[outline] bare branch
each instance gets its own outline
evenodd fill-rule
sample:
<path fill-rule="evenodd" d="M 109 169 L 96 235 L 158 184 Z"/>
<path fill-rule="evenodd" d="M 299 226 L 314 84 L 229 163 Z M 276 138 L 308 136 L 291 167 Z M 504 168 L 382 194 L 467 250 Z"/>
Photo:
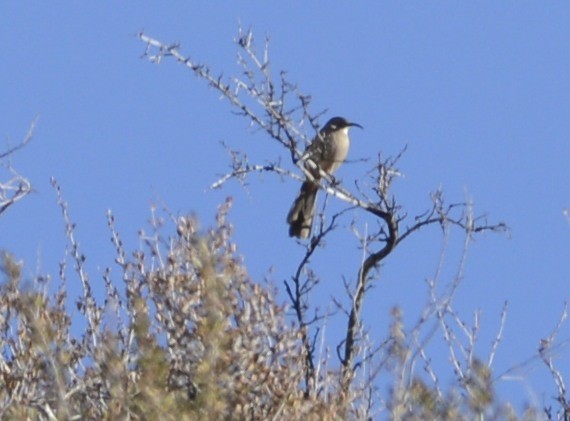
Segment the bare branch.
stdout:
<path fill-rule="evenodd" d="M 301 329 L 301 336 L 305 354 L 305 379 L 306 385 L 305 393 L 308 397 L 315 389 L 317 380 L 315 376 L 314 353 L 314 344 L 317 336 L 317 332 L 311 342 L 309 339 L 308 327 L 318 319 L 317 315 L 313 320 L 306 320 L 306 314 L 308 307 L 308 297 L 310 292 L 317 284 L 319 280 L 310 270 L 306 279 L 302 279 L 303 272 L 305 272 L 310 259 L 318 248 L 321 246 L 324 239 L 334 228 L 338 215 L 334 215 L 329 225 L 325 227 L 321 226 L 317 234 L 307 246 L 305 254 L 300 263 L 292 280 L 294 285 L 292 287 L 286 280 L 284 283 L 287 294 L 291 300 L 297 321 Z"/>
<path fill-rule="evenodd" d="M 269 63 L 258 60 L 252 48 L 253 38 L 251 31 L 244 32 L 240 29 L 237 43 L 246 53 L 247 57 L 252 58 L 256 69 L 260 74 L 261 81 L 259 87 L 255 81 L 254 73 L 245 71 L 246 81 L 235 77 L 232 82 L 224 82 L 221 76 L 217 77 L 213 76 L 208 66 L 198 63 L 180 53 L 178 44 L 166 45 L 142 33 L 138 35 L 140 40 L 147 44 L 147 48 L 144 54 L 152 63 L 160 63 L 163 57 L 171 56 L 194 72 L 199 78 L 204 80 L 215 89 L 237 109 L 239 114 L 249 119 L 251 123 L 262 129 L 272 138 L 294 152 L 296 143 L 295 139 L 304 137 L 302 133 L 298 131 L 288 115 L 294 112 L 295 108 L 284 111 L 284 96 L 290 92 L 292 85 L 282 83 L 282 92 L 281 97 L 276 97 L 269 69 Z M 246 67 L 246 60 L 240 56 L 239 63 Z M 251 106 L 246 104 L 246 98 L 254 99 Z M 241 92 L 246 91 L 246 97 L 242 99 Z M 255 111 L 254 106 L 260 106 L 260 111 Z"/>
<path fill-rule="evenodd" d="M 303 181 L 303 178 L 296 174 L 286 169 L 281 167 L 279 160 L 261 165 L 257 164 L 250 164 L 247 155 L 231 148 L 224 144 L 223 145 L 231 159 L 230 168 L 231 166 L 231 171 L 223 175 L 210 185 L 210 190 L 221 188 L 224 184 L 230 180 L 235 179 L 243 186 L 248 175 L 255 172 L 260 173 L 268 172 L 276 174 L 280 176 L 286 176 L 299 181 Z"/>
<path fill-rule="evenodd" d="M 0 152 L 0 159 L 2 159 L 12 154 L 25 146 L 32 140 L 33 134 L 35 130 L 36 125 L 40 117 L 36 117 L 32 122 L 25 137 L 20 143 L 4 152 Z"/>
<path fill-rule="evenodd" d="M 507 312 L 508 308 L 508 303 L 506 300 L 501 311 L 499 329 L 495 338 L 493 342 L 487 365 L 488 367 L 492 367 L 496 353 L 498 349 L 498 345 L 499 345 L 503 338 L 503 333 L 506 321 Z"/>
<path fill-rule="evenodd" d="M 61 189 L 55 178 L 50 179 L 53 188 L 56 192 L 58 204 L 62 213 L 63 218 L 65 225 L 65 233 L 69 243 L 67 252 L 70 253 L 75 263 L 74 268 L 80 279 L 83 289 L 83 296 L 77 303 L 79 309 L 86 317 L 89 327 L 89 335 L 84 340 L 90 339 L 92 347 L 97 347 L 98 343 L 98 334 L 102 316 L 101 310 L 96 304 L 88 275 L 85 266 L 86 256 L 81 252 L 78 241 L 76 240 L 75 231 L 76 225 L 72 223 L 69 216 L 67 203 L 64 201 Z"/>
<path fill-rule="evenodd" d="M 558 394 L 556 398 L 562 407 L 563 413 L 562 419 L 568 419 L 570 416 L 570 402 L 567 397 L 567 389 L 562 375 L 559 370 L 555 367 L 552 354 L 552 348 L 556 338 L 562 326 L 568 317 L 568 303 L 565 303 L 561 316 L 556 326 L 549 336 L 549 337 L 540 341 L 540 346 L 538 351 L 541 358 L 548 368 L 556 385 Z"/>
<path fill-rule="evenodd" d="M 9 207 L 18 201 L 22 199 L 31 192 L 32 188 L 29 180 L 21 175 L 11 167 L 10 163 L 8 162 L 4 164 L 0 162 L 4 166 L 5 166 L 10 175 L 8 180 L 0 182 L 0 215 Z M 31 123 L 27 133 L 23 140 L 15 146 L 10 148 L 4 152 L 0 152 L 0 160 L 8 157 L 24 147 L 31 141 L 38 120 L 37 116 Z"/>

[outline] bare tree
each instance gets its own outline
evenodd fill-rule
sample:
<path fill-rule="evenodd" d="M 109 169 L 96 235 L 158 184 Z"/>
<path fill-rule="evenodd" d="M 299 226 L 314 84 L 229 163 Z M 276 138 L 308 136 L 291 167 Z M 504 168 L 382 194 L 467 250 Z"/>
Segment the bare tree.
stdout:
<path fill-rule="evenodd" d="M 269 138 L 281 145 L 302 175 L 295 173 L 282 166 L 280 161 L 262 164 L 250 163 L 245 152 L 231 150 L 231 171 L 213 183 L 211 188 L 219 188 L 231 178 L 243 182 L 251 172 L 268 172 L 298 180 L 308 179 L 315 182 L 329 196 L 345 202 L 351 211 L 369 213 L 381 222 L 377 231 L 359 236 L 360 245 L 365 252 L 363 260 L 355 263 L 355 278 L 345 285 L 350 304 L 346 309 L 347 319 L 345 338 L 338 346 L 338 355 L 342 369 L 340 388 L 347 394 L 353 382 L 355 372 L 362 364 L 363 355 L 369 352 L 362 347 L 362 306 L 371 281 L 379 276 L 377 269 L 380 263 L 389 256 L 398 245 L 422 228 L 431 225 L 460 228 L 469 237 L 482 231 L 506 231 L 505 223 L 489 224 L 485 217 L 474 217 L 470 203 L 446 203 L 441 189 L 432 194 L 432 202 L 421 215 L 409 216 L 390 190 L 393 180 L 400 174 L 396 166 L 400 157 L 381 159 L 381 153 L 369 172 L 372 188 L 366 191 L 358 186 L 355 192 L 319 169 L 315 163 L 303 155 L 302 149 L 313 136 L 305 134 L 307 127 L 315 132 L 318 128 L 318 119 L 324 113 L 311 111 L 311 97 L 301 92 L 294 83 L 290 82 L 285 71 L 280 71 L 276 77 L 272 74 L 269 57 L 269 42 L 267 38 L 261 52 L 257 51 L 252 32 L 240 29 L 235 41 L 238 47 L 238 62 L 241 68 L 241 75 L 227 79 L 214 74 L 208 66 L 182 54 L 178 44 L 165 44 L 143 33 L 138 36 L 147 46 L 144 56 L 155 64 L 166 58 L 173 58 L 193 72 L 201 80 L 219 92 L 232 106 L 236 113 L 244 117 L 253 125 L 265 131 Z M 311 335 L 309 328 L 319 319 L 319 315 L 309 316 L 309 295 L 318 279 L 307 268 L 310 257 L 320 249 L 324 239 L 336 228 L 336 221 L 345 211 L 332 215 L 327 224 L 323 218 L 317 223 L 316 233 L 306 246 L 306 251 L 290 281 L 285 281 L 286 290 L 302 332 L 305 356 L 305 386 L 307 395 L 318 392 L 315 355 L 316 335 Z M 320 171 L 318 181 L 307 168 Z"/>

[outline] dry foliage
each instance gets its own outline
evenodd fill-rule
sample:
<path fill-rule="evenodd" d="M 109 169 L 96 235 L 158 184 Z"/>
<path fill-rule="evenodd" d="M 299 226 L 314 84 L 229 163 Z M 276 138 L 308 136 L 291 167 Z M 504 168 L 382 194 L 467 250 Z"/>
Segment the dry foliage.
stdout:
<path fill-rule="evenodd" d="M 21 277 L 21 265 L 4 253 L 2 268 L 5 279 L 0 296 L 0 320 L 2 357 L 0 361 L 0 415 L 5 419 L 333 419 L 350 397 L 341 398 L 330 374 L 322 378 L 322 393 L 307 400 L 302 387 L 305 361 L 298 327 L 287 321 L 283 307 L 275 303 L 273 288 L 254 283 L 248 276 L 231 240 L 231 227 L 226 219 L 229 202 L 221 206 L 215 227 L 203 233 L 193 217 L 179 217 L 176 222 L 176 234 L 167 239 L 158 235 L 150 237 L 141 234 L 148 250 L 136 252 L 128 259 L 115 229 L 113 215 L 108 216 L 125 292 L 119 293 L 107 270 L 105 305 L 96 304 L 89 279 L 83 267 L 85 259 L 79 250 L 65 204 L 60 198 L 76 274 L 82 281 L 85 293 L 75 304 L 83 318 L 84 331 L 78 337 L 72 334 L 71 310 L 66 307 L 67 284 L 62 267 L 60 288 L 53 295 L 49 295 L 46 278 L 36 279 L 33 286 L 26 287 Z"/>
<path fill-rule="evenodd" d="M 318 355 L 314 367 L 315 393 L 306 393 L 306 349 L 303 343 L 303 328 L 289 321 L 284 307 L 276 302 L 275 289 L 270 285 L 261 285 L 251 280 L 231 239 L 232 228 L 227 219 L 230 201 L 220 206 L 216 226 L 204 232 L 193 217 L 175 218 L 171 235 L 163 237 L 163 221 L 155 217 L 152 234 L 140 233 L 146 249 L 127 254 L 109 212 L 108 221 L 123 282 L 112 280 L 110 268 L 104 273 L 106 292 L 103 306 L 96 303 L 92 288 L 65 204 L 60 197 L 74 273 L 82 281 L 83 294 L 75 303 L 76 311 L 68 307 L 66 270 L 62 263 L 58 289 L 50 294 L 48 278 L 38 278 L 29 286 L 22 278 L 22 264 L 6 253 L 2 258 L 3 283 L 0 298 L 0 418 L 5 419 L 302 419 L 373 419 L 380 415 L 398 419 L 471 419 L 485 414 L 489 419 L 516 418 L 511 407 L 496 402 L 489 365 L 472 356 L 454 359 L 461 381 L 444 393 L 436 382 L 427 381 L 413 371 L 419 357 L 430 370 L 423 343 L 418 345 L 419 327 L 406 331 L 399 309 L 393 310 L 389 335 L 375 351 L 365 347 L 370 356 L 363 359 L 373 370 L 354 378 L 346 393 L 343 371 L 328 355 Z M 381 373 L 388 379 L 390 394 L 382 396 L 374 382 Z M 447 314 L 433 315 L 445 325 L 447 335 L 455 335 Z M 450 347 L 457 346 L 457 341 L 450 338 Z"/>

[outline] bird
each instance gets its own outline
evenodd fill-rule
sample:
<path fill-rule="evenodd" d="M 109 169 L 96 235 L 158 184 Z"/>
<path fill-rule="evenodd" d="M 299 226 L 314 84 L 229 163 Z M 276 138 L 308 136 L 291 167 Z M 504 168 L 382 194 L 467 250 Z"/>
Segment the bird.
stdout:
<path fill-rule="evenodd" d="M 303 156 L 305 168 L 311 173 L 313 180 L 307 178 L 303 183 L 300 190 L 287 215 L 287 222 L 289 226 L 289 236 L 304 239 L 308 238 L 311 233 L 318 189 L 318 180 L 322 178 L 322 171 L 331 176 L 346 159 L 350 145 L 350 140 L 348 134 L 350 128 L 354 126 L 363 129 L 361 125 L 347 120 L 342 117 L 333 117 L 322 128 L 311 142 Z M 313 166 L 307 162 L 312 160 Z"/>

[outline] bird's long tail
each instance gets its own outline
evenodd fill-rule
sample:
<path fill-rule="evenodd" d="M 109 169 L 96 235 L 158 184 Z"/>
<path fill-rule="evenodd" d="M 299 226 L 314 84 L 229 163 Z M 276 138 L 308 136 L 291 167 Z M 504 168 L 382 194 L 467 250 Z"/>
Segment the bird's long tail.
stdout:
<path fill-rule="evenodd" d="M 291 208 L 287 216 L 287 221 L 289 225 L 289 236 L 304 239 L 310 237 L 315 209 L 315 205 L 318 186 L 314 183 L 310 181 L 305 181 L 302 185 L 300 191 Z"/>

